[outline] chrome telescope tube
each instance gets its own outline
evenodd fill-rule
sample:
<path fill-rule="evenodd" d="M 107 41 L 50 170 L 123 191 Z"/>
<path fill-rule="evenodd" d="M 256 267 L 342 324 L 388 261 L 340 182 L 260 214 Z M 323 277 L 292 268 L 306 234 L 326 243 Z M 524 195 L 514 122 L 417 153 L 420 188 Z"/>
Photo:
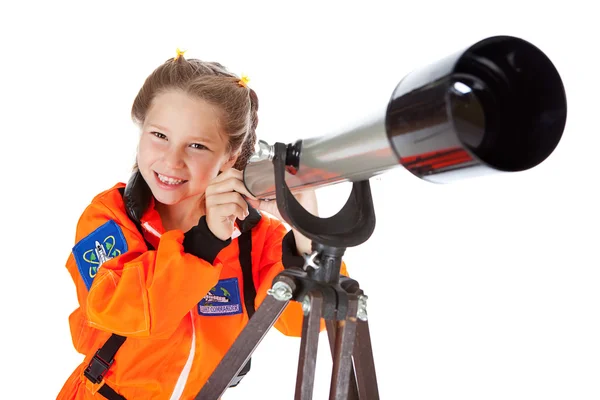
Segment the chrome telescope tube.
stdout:
<path fill-rule="evenodd" d="M 431 182 L 446 183 L 459 179 L 493 173 L 522 171 L 537 166 L 553 152 L 561 139 L 566 122 L 567 106 L 563 82 L 553 64 L 541 50 L 525 40 L 509 36 L 495 36 L 480 41 L 435 63 L 410 73 L 401 80 L 393 92 L 386 109 L 355 127 L 324 136 L 304 139 L 288 145 L 286 183 L 292 192 L 349 181 L 354 182 L 368 179 L 401 165 L 418 177 Z M 261 141 L 244 170 L 244 182 L 248 190 L 257 197 L 265 199 L 274 198 L 275 188 L 271 146 Z"/>

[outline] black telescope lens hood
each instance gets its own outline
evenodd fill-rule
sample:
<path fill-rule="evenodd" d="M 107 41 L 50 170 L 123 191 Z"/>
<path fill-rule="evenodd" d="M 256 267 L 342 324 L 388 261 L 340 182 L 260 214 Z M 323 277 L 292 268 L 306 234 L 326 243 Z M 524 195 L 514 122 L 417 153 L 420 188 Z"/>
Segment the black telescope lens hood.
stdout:
<path fill-rule="evenodd" d="M 514 172 L 529 169 L 541 163 L 554 151 L 561 139 L 566 122 L 567 104 L 563 82 L 553 63 L 540 49 L 525 40 L 510 36 L 495 36 L 480 41 L 469 47 L 405 76 L 395 89 L 388 105 L 385 124 L 387 136 L 401 164 L 421 178 L 452 171 L 480 170 Z"/>
<path fill-rule="evenodd" d="M 473 89 L 479 100 L 485 117 L 485 134 L 481 146 L 469 148 L 477 158 L 497 169 L 505 171 L 520 171 L 534 167 L 547 158 L 554 150 L 560 141 L 566 121 L 566 97 L 562 81 L 552 62 L 537 48 L 524 40 L 510 37 L 498 37 L 485 40 L 473 46 L 457 61 L 454 74 L 458 76 L 463 74 L 470 75 L 484 84 Z"/>

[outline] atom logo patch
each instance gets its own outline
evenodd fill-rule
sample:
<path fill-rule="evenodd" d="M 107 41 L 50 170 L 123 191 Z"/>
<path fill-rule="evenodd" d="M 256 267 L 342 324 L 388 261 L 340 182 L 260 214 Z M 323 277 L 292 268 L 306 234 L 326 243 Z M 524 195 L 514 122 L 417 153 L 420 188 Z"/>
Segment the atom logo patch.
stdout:
<path fill-rule="evenodd" d="M 198 314 L 206 316 L 216 316 L 241 314 L 243 310 L 241 305 L 238 280 L 237 278 L 228 278 L 230 279 L 221 280 L 212 288 L 198 304 Z"/>
<path fill-rule="evenodd" d="M 115 221 L 110 220 L 98 228 L 76 244 L 73 248 L 73 254 L 81 276 L 85 283 L 88 290 L 90 289 L 94 278 L 103 263 L 126 252 L 127 252 L 127 244 L 121 229 Z"/>

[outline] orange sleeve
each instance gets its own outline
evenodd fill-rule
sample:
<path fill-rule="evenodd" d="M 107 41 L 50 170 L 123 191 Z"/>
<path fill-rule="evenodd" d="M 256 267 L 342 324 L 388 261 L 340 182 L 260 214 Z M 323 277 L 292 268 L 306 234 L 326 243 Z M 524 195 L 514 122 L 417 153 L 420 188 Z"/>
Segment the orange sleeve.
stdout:
<path fill-rule="evenodd" d="M 183 251 L 184 232 L 177 230 L 169 231 L 163 234 L 156 250 L 149 251 L 140 232 L 124 211 L 112 209 L 96 199 L 84 212 L 79 221 L 76 234 L 76 244 L 67 262 L 67 266 L 76 286 L 80 309 L 91 327 L 125 336 L 136 337 L 165 337 L 174 331 L 184 317 L 218 281 L 222 266 L 217 256 L 213 264 Z"/>
<path fill-rule="evenodd" d="M 256 310 L 267 296 L 267 290 L 272 287 L 273 280 L 284 268 L 282 261 L 282 240 L 287 232 L 286 228 L 280 221 L 272 220 L 270 230 L 266 237 L 259 267 L 257 291 L 255 304 Z M 282 333 L 288 336 L 293 336 L 300 337 L 302 333 L 302 326 L 304 316 L 301 303 L 294 301 L 290 301 L 284 311 L 273 326 Z M 348 276 L 346 265 L 342 262 L 340 273 L 345 276 Z M 321 321 L 321 331 L 325 330 L 325 324 L 323 318 Z"/>

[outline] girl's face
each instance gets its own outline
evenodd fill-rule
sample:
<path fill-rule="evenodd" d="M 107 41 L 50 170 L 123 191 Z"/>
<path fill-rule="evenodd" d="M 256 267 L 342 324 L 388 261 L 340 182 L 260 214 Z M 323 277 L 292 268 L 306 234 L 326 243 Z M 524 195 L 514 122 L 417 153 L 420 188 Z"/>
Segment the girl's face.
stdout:
<path fill-rule="evenodd" d="M 146 116 L 139 142 L 137 159 L 140 172 L 148 184 L 156 200 L 167 205 L 177 204 L 183 200 L 195 196 L 199 198 L 203 195 L 208 184 L 219 172 L 229 168 L 236 162 L 227 151 L 227 136 L 222 132 L 219 120 L 220 110 L 203 100 L 193 97 L 181 91 L 168 91 L 156 96 Z"/>

